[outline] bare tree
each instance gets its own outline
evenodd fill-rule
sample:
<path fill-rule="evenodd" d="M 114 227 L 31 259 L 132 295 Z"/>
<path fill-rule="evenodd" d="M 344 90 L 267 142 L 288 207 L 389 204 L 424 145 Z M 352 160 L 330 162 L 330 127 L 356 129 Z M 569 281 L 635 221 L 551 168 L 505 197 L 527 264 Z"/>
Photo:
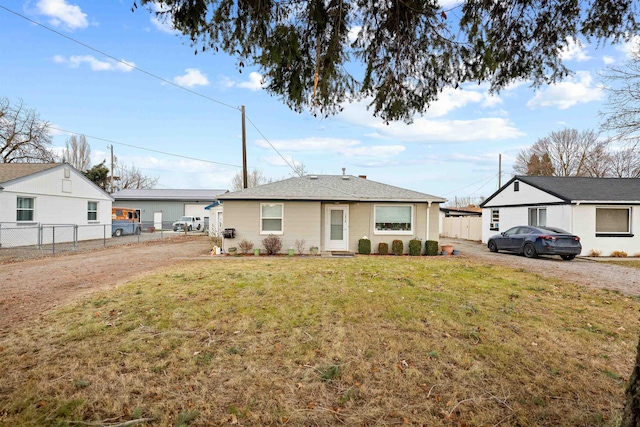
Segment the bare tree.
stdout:
<path fill-rule="evenodd" d="M 553 132 L 548 136 L 537 140 L 531 147 L 522 150 L 518 155 L 514 164 L 514 173 L 526 175 L 529 169 L 529 162 L 534 154 L 541 160 L 546 154 L 551 161 L 554 176 L 606 176 L 607 158 L 603 154 L 607 152 L 610 140 L 601 141 L 593 130 L 579 131 L 572 129 L 565 129 L 557 132 Z"/>
<path fill-rule="evenodd" d="M 158 177 L 151 177 L 146 175 L 138 168 L 133 164 L 127 167 L 120 166 L 116 166 L 118 173 L 118 189 L 150 189 L 155 187 L 158 181 Z"/>
<path fill-rule="evenodd" d="M 618 150 L 613 151 L 610 155 L 610 168 L 611 176 L 619 178 L 640 178 L 640 146 L 637 142 L 626 146 Z"/>
<path fill-rule="evenodd" d="M 266 177 L 261 170 L 255 168 L 247 172 L 247 184 L 248 188 L 254 187 L 272 182 L 271 179 Z M 232 177 L 231 184 L 232 191 L 238 191 L 244 189 L 243 182 L 243 177 L 242 170 L 240 170 Z"/>
<path fill-rule="evenodd" d="M 63 154 L 63 161 L 69 163 L 77 169 L 81 171 L 86 171 L 91 167 L 91 163 L 90 159 L 91 149 L 84 135 L 77 136 L 73 135 L 68 138 L 65 144 L 66 147 Z"/>
<path fill-rule="evenodd" d="M 309 172 L 304 164 L 305 163 L 300 162 L 292 161 L 292 171 L 290 172 L 290 176 L 295 177 L 301 177 L 307 174 Z"/>
<path fill-rule="evenodd" d="M 51 162 L 55 160 L 55 156 L 51 149 L 51 136 L 49 132 L 49 122 L 41 121 L 35 109 L 28 109 L 20 98 L 13 106 L 8 98 L 2 97 L 0 101 L 0 163 L 34 163 Z"/>
<path fill-rule="evenodd" d="M 620 65 L 610 66 L 601 74 L 605 83 L 604 88 L 608 96 L 606 110 L 600 114 L 604 119 L 602 126 L 604 130 L 611 131 L 624 138 L 633 137 L 638 138 L 640 129 L 640 45 L 637 45 L 632 51 L 630 60 Z"/>

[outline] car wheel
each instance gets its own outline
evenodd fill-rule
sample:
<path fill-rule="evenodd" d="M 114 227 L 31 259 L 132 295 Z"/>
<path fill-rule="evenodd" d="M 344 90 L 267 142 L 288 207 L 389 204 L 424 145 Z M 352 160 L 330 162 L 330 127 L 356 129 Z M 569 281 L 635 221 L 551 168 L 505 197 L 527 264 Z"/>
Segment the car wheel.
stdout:
<path fill-rule="evenodd" d="M 197 230 L 200 230 L 201 229 L 201 225 L 199 223 L 197 226 Z"/>
<path fill-rule="evenodd" d="M 575 257 L 575 255 L 561 255 L 561 258 L 566 261 L 569 261 L 574 259 Z"/>
<path fill-rule="evenodd" d="M 535 248 L 533 244 L 529 243 L 526 243 L 523 250 L 524 255 L 528 258 L 535 258 L 537 257 L 537 253 Z"/>
<path fill-rule="evenodd" d="M 123 232 L 122 229 L 116 229 L 115 233 L 114 231 L 114 236 L 117 237 L 123 236 L 122 235 Z"/>
<path fill-rule="evenodd" d="M 490 251 L 491 252 L 498 252 L 498 248 L 496 243 L 494 242 L 496 241 L 489 241 L 488 244 L 488 248 Z"/>
<path fill-rule="evenodd" d="M 192 227 L 193 226 L 189 225 L 187 230 L 190 231 L 192 231 Z"/>

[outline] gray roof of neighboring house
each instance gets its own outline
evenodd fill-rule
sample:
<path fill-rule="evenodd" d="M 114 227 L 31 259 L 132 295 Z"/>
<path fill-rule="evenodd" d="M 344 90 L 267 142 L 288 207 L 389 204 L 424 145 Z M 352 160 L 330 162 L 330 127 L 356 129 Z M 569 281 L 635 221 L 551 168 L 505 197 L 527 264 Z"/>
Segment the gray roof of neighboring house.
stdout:
<path fill-rule="evenodd" d="M 600 201 L 605 202 L 635 202 L 640 201 L 640 178 L 602 178 L 580 177 L 557 177 L 535 176 L 516 176 L 481 205 L 483 206 L 506 187 L 516 180 L 523 182 L 557 197 L 567 202 L 588 201 L 596 202 Z"/>
<path fill-rule="evenodd" d="M 0 163 L 0 184 L 30 175 L 62 165 L 62 163 Z"/>
<path fill-rule="evenodd" d="M 112 194 L 116 201 L 125 200 L 177 200 L 190 201 L 213 202 L 218 196 L 227 192 L 227 190 L 205 189 L 124 189 Z"/>
<path fill-rule="evenodd" d="M 446 199 L 439 197 L 385 184 L 350 175 L 307 175 L 302 177 L 296 177 L 283 180 L 218 196 L 218 200 L 284 200 L 343 201 L 376 201 L 399 202 L 435 202 L 444 203 Z"/>

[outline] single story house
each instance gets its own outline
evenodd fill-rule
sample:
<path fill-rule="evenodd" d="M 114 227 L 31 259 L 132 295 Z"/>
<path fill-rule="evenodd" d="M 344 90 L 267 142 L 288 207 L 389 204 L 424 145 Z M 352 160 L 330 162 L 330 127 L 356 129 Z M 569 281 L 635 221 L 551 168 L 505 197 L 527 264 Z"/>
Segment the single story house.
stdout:
<path fill-rule="evenodd" d="M 271 234 L 280 236 L 283 242 L 282 253 L 295 246 L 295 241 L 304 239 L 307 253 L 310 247 L 318 247 L 320 251 L 330 252 L 335 251 L 357 252 L 358 240 L 366 236 L 371 240 L 372 252 L 377 252 L 379 242 L 387 242 L 390 248 L 393 240 L 399 239 L 404 242 L 405 252 L 408 252 L 408 242 L 413 238 L 438 241 L 438 214 L 440 204 L 446 202 L 444 198 L 372 181 L 362 177 L 347 175 L 308 175 L 284 180 L 217 196 L 224 210 L 223 227 L 235 229 L 235 239 L 225 239 L 224 250 L 245 239 L 253 242 L 255 248 L 262 248 L 262 239 Z"/>
<path fill-rule="evenodd" d="M 49 235 L 38 228 L 45 226 L 51 235 L 51 225 L 59 225 L 55 241 L 73 241 L 75 232 L 73 226 L 78 225 L 77 237 L 80 241 L 105 237 L 105 227 L 108 227 L 107 237 L 111 237 L 111 217 L 112 197 L 68 163 L 0 163 L 0 243 L 3 247 L 41 244 L 48 243 Z M 70 226 L 65 229 L 62 225 Z"/>
<path fill-rule="evenodd" d="M 114 206 L 132 208 L 140 210 L 141 221 L 147 226 L 153 226 L 157 229 L 170 229 L 172 223 L 182 216 L 195 216 L 203 218 L 205 229 L 207 229 L 209 220 L 209 211 L 204 208 L 213 203 L 218 195 L 224 194 L 228 190 L 192 189 L 123 189 L 113 194 L 114 200 Z"/>
<path fill-rule="evenodd" d="M 596 250 L 606 257 L 615 251 L 623 251 L 631 255 L 640 253 L 640 235 L 635 234 L 640 226 L 640 179 L 634 178 L 546 177 L 542 176 L 515 176 L 489 198 L 481 204 L 483 211 L 483 226 L 482 241 L 486 243 L 491 235 L 497 234 L 517 225 L 552 226 L 565 230 L 580 237 L 583 249 L 581 255 L 587 255 Z"/>

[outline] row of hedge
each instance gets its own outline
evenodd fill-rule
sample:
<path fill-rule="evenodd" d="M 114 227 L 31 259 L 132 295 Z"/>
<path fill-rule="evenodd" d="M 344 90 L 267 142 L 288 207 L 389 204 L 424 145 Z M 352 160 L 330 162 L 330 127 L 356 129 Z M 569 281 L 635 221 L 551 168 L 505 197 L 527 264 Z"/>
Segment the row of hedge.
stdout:
<path fill-rule="evenodd" d="M 409 255 L 414 256 L 420 256 L 422 252 L 422 240 L 413 238 L 409 242 Z M 430 240 L 425 241 L 425 255 L 430 256 L 434 256 L 438 255 L 438 241 Z M 361 254 L 367 255 L 371 254 L 371 240 L 367 239 L 360 239 L 358 242 L 358 253 Z M 402 240 L 397 239 L 392 241 L 391 248 L 391 253 L 394 255 L 401 256 L 404 252 L 404 244 Z M 388 243 L 382 242 L 378 244 L 378 255 L 389 255 L 389 247 Z"/>

